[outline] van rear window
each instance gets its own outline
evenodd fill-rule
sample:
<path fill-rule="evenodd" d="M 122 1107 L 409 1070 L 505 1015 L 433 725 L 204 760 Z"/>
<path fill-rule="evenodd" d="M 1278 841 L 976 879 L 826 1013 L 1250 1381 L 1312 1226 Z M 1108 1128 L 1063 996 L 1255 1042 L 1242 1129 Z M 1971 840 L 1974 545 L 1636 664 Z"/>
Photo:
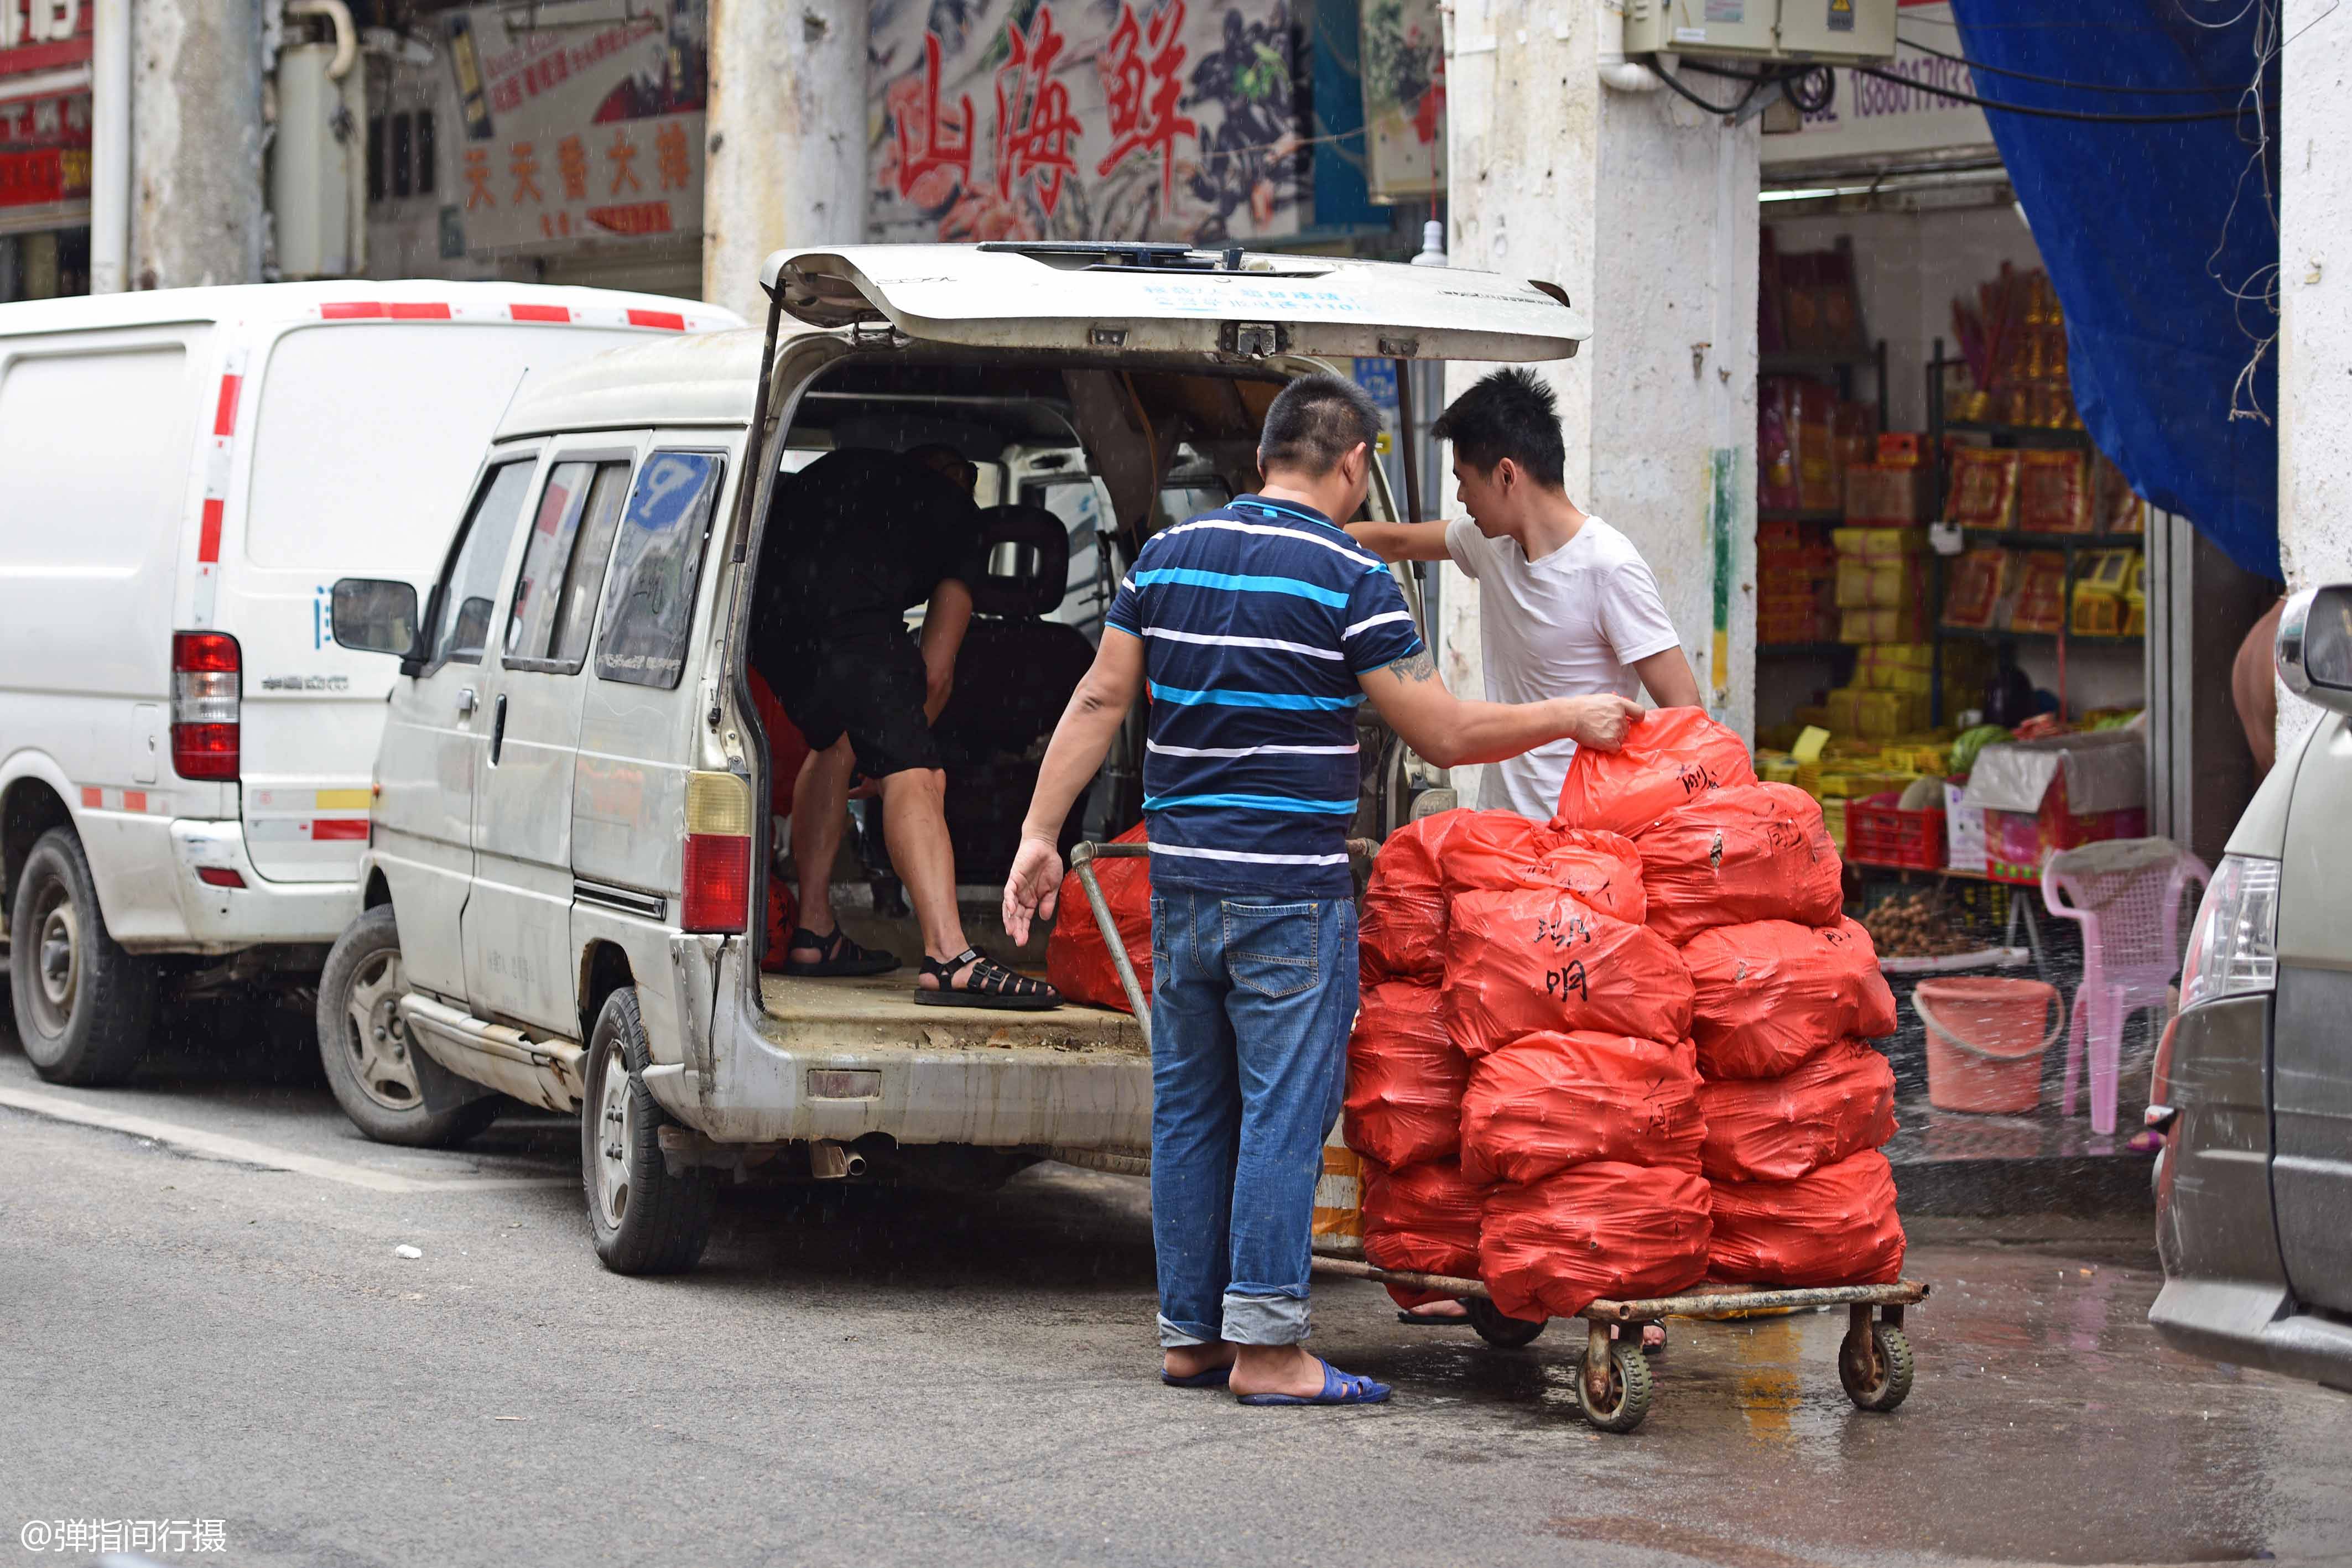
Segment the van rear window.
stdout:
<path fill-rule="evenodd" d="M 667 690 L 679 685 L 691 631 L 700 568 L 723 473 L 722 459 L 709 453 L 656 452 L 641 468 L 619 530 L 608 574 L 595 668 L 600 678 Z"/>

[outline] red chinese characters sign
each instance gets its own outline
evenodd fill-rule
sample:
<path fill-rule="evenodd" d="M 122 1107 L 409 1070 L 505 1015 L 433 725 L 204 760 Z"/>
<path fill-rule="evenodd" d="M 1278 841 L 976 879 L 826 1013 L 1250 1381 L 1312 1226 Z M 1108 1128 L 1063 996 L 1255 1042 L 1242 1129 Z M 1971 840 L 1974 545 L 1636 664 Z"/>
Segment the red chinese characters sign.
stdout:
<path fill-rule="evenodd" d="M 1018 2 L 989 22 L 949 38 L 916 6 L 876 10 L 871 45 L 883 114 L 872 152 L 871 237 L 878 239 L 1153 238 L 1208 243 L 1296 231 L 1307 169 L 1301 49 L 1286 4 L 1265 0 L 1193 12 L 1185 0 L 1121 0 L 1115 10 L 1043 0 L 1024 10 Z"/>
<path fill-rule="evenodd" d="M 86 89 L 0 99 L 0 209 L 53 205 L 87 199 L 89 189 L 90 98 Z M 91 7 L 87 0 L 0 0 L 0 88 L 29 77 L 50 78 L 89 61 Z"/>
<path fill-rule="evenodd" d="M 455 201 L 460 209 L 467 249 L 474 254 L 562 251 L 581 244 L 698 234 L 701 225 L 707 37 L 706 0 L 657 0 L 590 26 L 531 26 L 530 14 L 503 5 L 478 5 L 449 15 L 444 24 L 464 130 Z"/>

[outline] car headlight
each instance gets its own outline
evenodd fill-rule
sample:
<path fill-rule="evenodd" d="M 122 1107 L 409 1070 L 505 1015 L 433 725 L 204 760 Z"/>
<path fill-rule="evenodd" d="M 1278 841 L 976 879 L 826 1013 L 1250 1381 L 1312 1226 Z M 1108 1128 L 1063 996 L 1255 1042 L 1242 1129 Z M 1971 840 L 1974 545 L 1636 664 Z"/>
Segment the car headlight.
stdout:
<path fill-rule="evenodd" d="M 2231 854 L 2223 857 L 2203 897 L 2189 940 L 2180 988 L 2181 1009 L 2230 997 L 2272 991 L 2275 988 L 2277 911 L 2281 873 L 2280 861 Z"/>

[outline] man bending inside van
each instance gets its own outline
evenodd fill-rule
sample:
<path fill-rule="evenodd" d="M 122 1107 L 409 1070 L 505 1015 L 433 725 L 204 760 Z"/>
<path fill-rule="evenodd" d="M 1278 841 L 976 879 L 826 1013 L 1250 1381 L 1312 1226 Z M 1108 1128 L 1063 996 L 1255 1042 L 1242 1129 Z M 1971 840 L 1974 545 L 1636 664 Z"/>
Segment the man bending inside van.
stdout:
<path fill-rule="evenodd" d="M 929 446 L 903 456 L 870 448 L 829 453 L 779 488 L 778 513 L 763 557 L 752 634 L 754 661 L 812 750 L 793 789 L 790 839 L 800 883 L 800 924 L 788 939 L 784 973 L 823 977 L 885 974 L 898 967 L 894 956 L 864 948 L 838 927 L 830 889 L 854 774 L 877 781 L 892 867 L 907 887 L 926 946 L 915 998 L 921 1003 L 1035 1010 L 1060 1005 L 1058 991 L 992 961 L 965 941 L 957 903 L 953 852 L 943 812 L 945 777 L 930 726 L 951 693 L 953 665 L 974 608 L 969 583 L 979 570 L 980 518 L 970 496 L 976 472 L 958 453 Z M 906 624 L 905 611 L 926 606 L 919 641 Z"/>

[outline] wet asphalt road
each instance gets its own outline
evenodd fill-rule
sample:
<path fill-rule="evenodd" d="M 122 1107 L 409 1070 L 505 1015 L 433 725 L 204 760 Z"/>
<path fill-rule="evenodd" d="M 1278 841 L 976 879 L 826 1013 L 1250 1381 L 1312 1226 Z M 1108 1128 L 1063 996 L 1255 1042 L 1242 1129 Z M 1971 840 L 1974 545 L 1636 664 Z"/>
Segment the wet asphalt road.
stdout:
<path fill-rule="evenodd" d="M 0 1563 L 89 1560 L 21 1550 L 20 1526 L 37 1519 L 223 1519 L 228 1552 L 165 1560 L 351 1568 L 377 1563 L 2156 1563 L 2352 1560 L 2352 1397 L 2174 1355 L 2144 1325 L 2158 1278 L 2144 1236 L 2050 1220 L 1918 1223 L 1909 1269 L 1937 1291 L 1910 1318 L 1921 1371 L 1910 1404 L 1890 1417 L 1856 1413 L 1839 1392 L 1832 1359 L 1843 1321 L 1825 1315 L 1720 1325 L 1675 1322 L 1650 1422 L 1633 1437 L 1601 1437 L 1573 1416 L 1571 1333 L 1497 1353 L 1460 1331 L 1403 1328 L 1375 1286 L 1319 1282 L 1315 1348 L 1399 1386 L 1385 1409 L 1263 1411 L 1152 1382 L 1150 1243 L 1141 1183 L 1046 1166 L 992 1195 L 734 1193 L 701 1270 L 666 1282 L 605 1274 L 588 1249 L 570 1124 L 518 1113 L 462 1155 L 383 1149 L 358 1139 L 311 1072 L 161 1062 L 127 1091 L 50 1090 L 0 1040 L 0 1095 L 46 1095 L 56 1115 L 0 1106 Z M 160 1139 L 77 1124 L 88 1109 L 163 1124 Z M 173 1127 L 243 1141 L 202 1157 L 174 1147 Z"/>

